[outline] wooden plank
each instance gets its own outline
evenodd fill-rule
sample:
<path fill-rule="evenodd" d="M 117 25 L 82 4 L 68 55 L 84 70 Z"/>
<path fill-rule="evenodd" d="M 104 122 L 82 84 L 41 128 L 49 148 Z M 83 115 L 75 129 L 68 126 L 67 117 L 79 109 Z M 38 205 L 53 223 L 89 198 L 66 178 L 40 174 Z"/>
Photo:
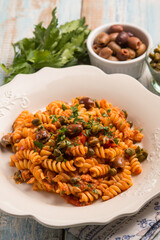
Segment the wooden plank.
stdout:
<path fill-rule="evenodd" d="M 58 5 L 59 1 L 53 0 L 38 1 L 36 0 L 10 0 L 4 1 L 6 0 L 0 0 L 0 27 L 1 31 L 0 50 L 0 63 L 4 63 L 8 66 L 12 61 L 14 52 L 11 44 L 25 37 L 31 37 L 33 34 L 34 25 L 42 21 L 44 22 L 44 26 L 48 25 L 51 19 L 51 13 L 54 7 Z M 3 81 L 4 73 L 0 67 L 0 86 Z"/>
<path fill-rule="evenodd" d="M 85 16 L 86 18 L 86 22 L 89 26 L 92 30 L 103 23 L 104 15 L 104 0 L 93 1 L 91 0 L 83 0 L 82 11 L 82 16 Z"/>
<path fill-rule="evenodd" d="M 81 0 L 60 0 L 59 11 L 59 23 L 60 25 L 65 23 L 66 22 L 71 21 L 77 19 L 79 19 L 81 15 Z"/>
<path fill-rule="evenodd" d="M 0 211 L 0 240 L 62 240 L 62 232 L 61 230 L 49 228 L 42 225 L 33 219 L 26 217 L 17 217 L 11 216 Z"/>

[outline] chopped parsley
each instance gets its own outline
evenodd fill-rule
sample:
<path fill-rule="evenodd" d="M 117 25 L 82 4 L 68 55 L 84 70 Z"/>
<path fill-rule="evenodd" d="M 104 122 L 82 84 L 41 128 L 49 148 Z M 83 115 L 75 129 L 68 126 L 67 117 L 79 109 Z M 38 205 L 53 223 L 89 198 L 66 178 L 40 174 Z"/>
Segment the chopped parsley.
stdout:
<path fill-rule="evenodd" d="M 38 141 L 34 141 L 34 145 L 39 148 L 42 149 L 44 146 L 44 144 Z"/>
<path fill-rule="evenodd" d="M 126 111 L 127 110 L 122 110 L 124 113 L 126 119 L 128 116 L 128 115 Z"/>
<path fill-rule="evenodd" d="M 56 122 L 58 120 L 56 115 L 52 115 L 51 114 L 50 119 L 52 119 L 52 123 Z"/>
<path fill-rule="evenodd" d="M 98 102 L 96 101 L 95 100 L 95 104 L 97 108 L 100 108 L 100 106 Z"/>
<path fill-rule="evenodd" d="M 63 111 L 65 111 L 67 108 L 63 103 L 62 106 Z"/>
<path fill-rule="evenodd" d="M 84 133 L 83 134 L 87 137 L 90 135 L 91 129 L 86 129 Z"/>
<path fill-rule="evenodd" d="M 97 189 L 94 189 L 93 192 L 97 194 L 98 194 L 98 193 Z"/>
<path fill-rule="evenodd" d="M 118 137 L 114 138 L 113 141 L 116 142 L 114 143 L 118 145 L 119 141 L 117 138 Z"/>
<path fill-rule="evenodd" d="M 74 187 L 80 187 L 80 185 L 79 184 L 75 184 Z"/>
<path fill-rule="evenodd" d="M 123 124 L 123 120 L 121 120 L 120 124 L 122 125 Z"/>
<path fill-rule="evenodd" d="M 108 117 L 108 116 L 106 113 L 102 113 L 103 118 L 104 117 Z"/>
<path fill-rule="evenodd" d="M 107 113 L 110 113 L 111 111 L 111 109 L 109 109 L 108 108 Z"/>

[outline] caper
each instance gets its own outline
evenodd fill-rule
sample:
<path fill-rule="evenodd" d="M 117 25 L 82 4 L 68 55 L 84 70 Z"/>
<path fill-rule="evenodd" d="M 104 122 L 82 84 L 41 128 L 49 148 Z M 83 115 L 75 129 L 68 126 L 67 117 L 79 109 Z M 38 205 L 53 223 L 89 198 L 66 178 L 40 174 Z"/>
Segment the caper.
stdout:
<path fill-rule="evenodd" d="M 131 129 L 132 125 L 133 127 L 133 122 L 131 121 L 127 121 L 129 124 Z"/>
<path fill-rule="evenodd" d="M 98 125 L 93 125 L 92 128 L 92 132 L 93 134 L 97 134 L 99 132 L 100 128 L 100 126 Z"/>
<path fill-rule="evenodd" d="M 40 119 L 36 118 L 32 120 L 32 124 L 36 126 L 40 125 L 41 123 Z"/>
<path fill-rule="evenodd" d="M 89 147 L 90 146 L 96 146 L 97 144 L 98 142 L 99 144 L 99 139 L 95 137 L 90 137 L 88 140 Z"/>
<path fill-rule="evenodd" d="M 112 176 L 113 176 L 117 174 L 117 170 L 114 168 L 110 168 L 112 169 L 109 169 L 108 173 Z"/>
<path fill-rule="evenodd" d="M 125 148 L 125 156 L 128 157 L 133 156 L 135 153 L 135 149 L 131 148 L 127 148 L 126 150 Z"/>
<path fill-rule="evenodd" d="M 141 151 L 141 148 L 138 146 L 135 151 L 138 155 Z"/>
<path fill-rule="evenodd" d="M 56 148 L 55 150 L 54 148 L 54 156 L 57 157 L 58 157 L 62 154 L 60 150 Z"/>
<path fill-rule="evenodd" d="M 59 120 L 62 126 L 63 125 L 64 125 L 68 123 L 68 121 L 66 117 L 62 116 L 60 116 Z"/>
<path fill-rule="evenodd" d="M 61 149 L 65 148 L 67 145 L 66 141 L 64 140 L 60 142 L 57 144 L 57 146 L 60 150 Z"/>
<path fill-rule="evenodd" d="M 88 156 L 93 156 L 95 154 L 94 149 L 89 147 L 88 150 Z"/>
<path fill-rule="evenodd" d="M 137 154 L 137 159 L 138 157 L 139 162 L 142 162 L 147 158 L 148 154 L 146 151 L 142 150 L 141 153 Z"/>
<path fill-rule="evenodd" d="M 56 157 L 56 161 L 62 162 L 64 160 L 63 155 L 59 155 L 61 156 Z"/>

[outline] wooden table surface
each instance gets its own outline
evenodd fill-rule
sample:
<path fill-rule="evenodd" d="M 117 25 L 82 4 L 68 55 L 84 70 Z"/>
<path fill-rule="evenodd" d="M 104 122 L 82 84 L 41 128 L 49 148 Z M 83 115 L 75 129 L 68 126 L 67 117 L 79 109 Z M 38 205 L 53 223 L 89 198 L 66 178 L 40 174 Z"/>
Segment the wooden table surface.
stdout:
<path fill-rule="evenodd" d="M 34 25 L 41 21 L 42 21 L 46 27 L 51 19 L 52 8 L 57 7 L 57 15 L 59 20 L 59 24 L 85 16 L 86 17 L 86 21 L 91 29 L 93 29 L 98 26 L 105 23 L 118 21 L 132 23 L 144 28 L 151 34 L 154 44 L 160 40 L 160 13 L 159 15 L 160 4 L 160 0 L 0 0 L 0 27 L 1 31 L 0 38 L 0 62 L 8 65 L 12 62 L 13 54 L 13 49 L 11 44 L 25 37 L 31 37 Z M 0 240 L 58 240 L 65 239 L 70 240 L 75 238 L 70 235 L 64 229 L 56 230 L 49 228 L 43 226 L 32 219 L 27 217 L 22 217 L 20 218 L 8 215 L 0 211 Z M 0 69 L 0 86 L 3 82 L 4 74 Z"/>

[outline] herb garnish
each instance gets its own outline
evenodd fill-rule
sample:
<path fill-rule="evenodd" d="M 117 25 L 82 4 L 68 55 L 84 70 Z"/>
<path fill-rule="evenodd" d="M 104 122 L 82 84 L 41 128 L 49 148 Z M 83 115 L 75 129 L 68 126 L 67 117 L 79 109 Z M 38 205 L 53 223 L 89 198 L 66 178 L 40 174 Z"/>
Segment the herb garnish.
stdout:
<path fill-rule="evenodd" d="M 62 106 L 63 111 L 65 111 L 67 108 L 63 103 Z"/>
<path fill-rule="evenodd" d="M 56 115 L 52 115 L 48 118 L 52 119 L 52 123 L 57 122 L 55 121 L 59 121 L 58 120 Z"/>
<path fill-rule="evenodd" d="M 44 146 L 44 144 L 38 141 L 34 141 L 34 145 L 39 148 L 42 149 Z"/>
<path fill-rule="evenodd" d="M 119 141 L 117 138 L 118 137 L 114 138 L 113 141 L 116 142 L 114 143 L 118 145 Z"/>
<path fill-rule="evenodd" d="M 41 22 L 37 25 L 35 27 L 32 38 L 25 38 L 13 44 L 14 52 L 14 57 L 12 65 L 8 68 L 3 64 L 0 65 L 6 73 L 5 81 L 4 83 L 10 82 L 17 74 L 22 73 L 28 74 L 33 73 L 44 67 L 53 67 L 58 68 L 71 66 L 76 65 L 80 63 L 89 63 L 89 59 L 86 44 L 86 40 L 90 31 L 85 23 L 85 19 L 84 17 L 80 19 L 68 22 L 66 24 L 59 26 L 58 24 L 58 20 L 56 16 L 56 7 L 52 12 L 52 19 L 50 23 L 47 28 L 43 27 Z"/>

